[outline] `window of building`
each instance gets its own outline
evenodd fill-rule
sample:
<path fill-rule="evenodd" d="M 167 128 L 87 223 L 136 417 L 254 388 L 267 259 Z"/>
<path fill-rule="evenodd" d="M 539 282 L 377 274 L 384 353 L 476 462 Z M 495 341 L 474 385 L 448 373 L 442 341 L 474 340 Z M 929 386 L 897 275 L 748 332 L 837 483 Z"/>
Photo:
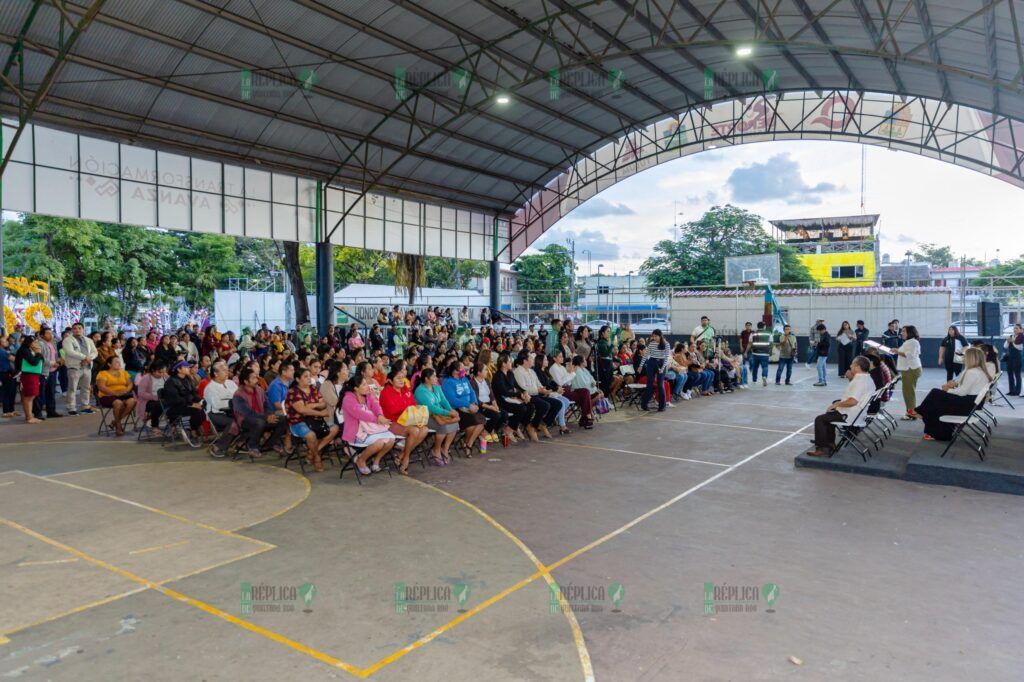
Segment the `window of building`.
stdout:
<path fill-rule="evenodd" d="M 860 278 L 864 277 L 864 265 L 851 265 L 847 266 L 832 266 L 831 271 L 831 275 L 832 279 L 839 279 Z"/>
<path fill-rule="evenodd" d="M 608 295 L 610 292 L 610 287 L 605 285 L 597 286 L 597 295 Z"/>

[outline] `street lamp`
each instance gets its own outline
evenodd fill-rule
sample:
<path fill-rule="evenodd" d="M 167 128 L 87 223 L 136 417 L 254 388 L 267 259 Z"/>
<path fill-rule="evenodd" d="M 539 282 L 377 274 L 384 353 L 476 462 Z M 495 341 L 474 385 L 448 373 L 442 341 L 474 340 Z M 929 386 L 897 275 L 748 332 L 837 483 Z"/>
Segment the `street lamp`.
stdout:
<path fill-rule="evenodd" d="M 597 269 L 597 287 L 598 305 L 600 309 L 601 295 L 600 286 L 601 270 L 604 264 L 599 262 Z"/>
<path fill-rule="evenodd" d="M 678 217 L 684 215 L 684 212 L 678 211 L 678 200 L 674 200 L 673 203 L 674 208 L 673 211 L 673 231 L 674 238 L 677 242 L 679 239 L 679 224 Z"/>

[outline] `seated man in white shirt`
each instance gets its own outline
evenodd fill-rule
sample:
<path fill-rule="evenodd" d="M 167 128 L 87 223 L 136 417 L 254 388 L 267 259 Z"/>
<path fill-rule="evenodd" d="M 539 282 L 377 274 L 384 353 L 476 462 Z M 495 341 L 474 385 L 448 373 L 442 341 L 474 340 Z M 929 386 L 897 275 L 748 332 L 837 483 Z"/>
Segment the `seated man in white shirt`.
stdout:
<path fill-rule="evenodd" d="M 224 361 L 216 361 L 211 368 L 211 380 L 204 390 L 203 396 L 209 419 L 216 427 L 220 434 L 211 449 L 211 456 L 218 458 L 224 457 L 226 448 L 231 441 L 234 419 L 230 412 L 231 401 L 238 388 L 237 384 L 228 378 L 229 373 L 227 365 Z"/>
<path fill-rule="evenodd" d="M 806 453 L 810 456 L 830 456 L 835 448 L 836 422 L 852 421 L 876 391 L 874 383 L 870 375 L 870 361 L 863 356 L 856 356 L 847 375 L 849 382 L 842 399 L 832 403 L 825 413 L 816 417 L 814 423 L 815 431 L 814 442 L 815 448 Z"/>

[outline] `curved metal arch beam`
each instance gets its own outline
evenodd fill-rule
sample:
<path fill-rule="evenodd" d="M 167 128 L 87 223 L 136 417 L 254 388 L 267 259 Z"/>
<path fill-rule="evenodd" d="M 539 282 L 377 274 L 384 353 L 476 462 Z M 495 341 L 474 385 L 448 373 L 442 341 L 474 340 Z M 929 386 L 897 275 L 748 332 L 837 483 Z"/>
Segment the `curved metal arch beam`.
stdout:
<path fill-rule="evenodd" d="M 783 49 L 793 47 L 832 54 L 861 56 L 910 64 L 938 72 L 966 77 L 1012 93 L 1024 94 L 1024 88 L 992 80 L 986 75 L 916 57 L 910 57 L 877 49 L 802 41 L 775 40 L 759 39 L 754 46 L 768 46 Z M 465 115 L 475 113 L 493 103 L 488 95 L 470 106 L 464 105 L 447 120 L 433 127 L 418 126 L 422 136 L 414 142 L 410 139 L 407 150 L 360 187 L 360 198 L 376 188 L 394 167 L 436 134 L 444 131 Z M 592 66 L 602 61 L 681 48 L 718 47 L 732 47 L 737 41 L 731 40 L 708 40 L 668 42 L 605 54 L 598 58 L 584 57 L 560 67 L 565 70 L 583 66 Z M 604 137 L 593 140 L 585 147 L 573 149 L 571 155 L 579 156 L 605 139 L 616 139 L 629 131 L 646 124 L 649 121 L 631 121 Z M 492 45 L 498 44 L 517 34 L 518 30 L 481 45 L 457 64 L 472 66 L 471 59 L 478 58 Z M 504 89 L 511 93 L 545 78 L 528 76 Z M 407 100 L 391 110 L 368 134 L 372 134 L 399 110 L 408 109 Z M 355 155 L 364 142 L 360 142 L 339 165 L 338 171 Z M 420 91 L 428 88 L 441 74 L 414 91 L 411 98 L 417 98 Z M 348 210 L 327 233 L 328 238 L 341 225 L 347 215 Z M 926 93 L 906 92 L 897 96 L 926 97 Z M 549 173 L 545 173 L 529 185 L 538 185 Z M 592 0 L 576 8 L 598 3 L 602 0 Z M 709 100 L 696 106 L 712 104 L 723 100 Z M 754 97 L 764 93 L 751 92 L 746 97 Z M 848 84 L 838 84 L 842 90 L 847 90 Z"/>
<path fill-rule="evenodd" d="M 917 96 L 902 102 L 898 93 L 858 93 L 846 90 L 821 95 L 805 89 L 797 99 L 774 95 L 731 100 L 732 116 L 722 117 L 696 106 L 674 118 L 661 120 L 599 149 L 547 183 L 547 189 L 519 208 L 510 223 L 513 231 L 507 244 L 495 257 L 508 249 L 510 260 L 521 254 L 528 246 L 580 204 L 618 182 L 657 165 L 719 146 L 792 139 L 849 141 L 911 152 L 981 172 L 1024 189 L 1024 121 L 960 104 L 952 111 L 945 102 Z"/>

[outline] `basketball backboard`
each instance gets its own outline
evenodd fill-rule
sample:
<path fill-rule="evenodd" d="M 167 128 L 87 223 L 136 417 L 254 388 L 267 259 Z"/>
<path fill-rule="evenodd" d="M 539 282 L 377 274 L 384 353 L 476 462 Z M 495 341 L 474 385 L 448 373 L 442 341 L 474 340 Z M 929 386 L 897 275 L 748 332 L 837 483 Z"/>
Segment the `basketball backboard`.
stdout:
<path fill-rule="evenodd" d="M 725 258 L 725 285 L 730 286 L 739 286 L 749 282 L 777 284 L 781 281 L 781 271 L 779 253 L 770 253 L 745 256 L 733 256 Z"/>

